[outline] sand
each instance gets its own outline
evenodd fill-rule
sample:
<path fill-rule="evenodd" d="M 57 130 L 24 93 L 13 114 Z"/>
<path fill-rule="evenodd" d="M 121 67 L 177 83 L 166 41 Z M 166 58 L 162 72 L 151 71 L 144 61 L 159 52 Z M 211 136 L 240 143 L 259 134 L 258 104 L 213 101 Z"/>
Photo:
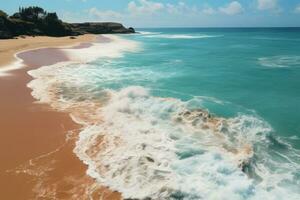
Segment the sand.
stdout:
<path fill-rule="evenodd" d="M 49 37 L 43 36 L 31 37 L 27 36 L 23 38 L 24 37 L 20 37 L 16 39 L 2 40 L 0 40 L 0 67 L 3 67 L 8 65 L 14 62 L 15 59 L 14 56 L 16 53 L 21 51 L 40 48 L 51 47 L 61 47 L 74 46 L 74 44 L 77 44 L 91 41 L 96 36 L 89 34 L 85 34 L 87 35 L 83 35 L 75 37 L 75 39 L 71 39 L 71 37 Z"/>
<path fill-rule="evenodd" d="M 80 126 L 74 123 L 67 113 L 63 113 L 52 110 L 48 105 L 37 104 L 30 94 L 31 90 L 26 85 L 31 79 L 27 71 L 41 66 L 47 64 L 53 64 L 59 62 L 69 60 L 58 48 L 44 48 L 44 49 L 25 52 L 19 55 L 24 61 L 25 67 L 11 71 L 11 76 L 4 76 L 0 77 L 0 161 L 0 199 L 8 199 L 13 200 L 24 199 L 88 199 L 87 192 L 95 199 L 121 199 L 120 195 L 96 184 L 94 180 L 86 175 L 86 167 L 76 156 L 73 152 L 74 145 Z M 14 61 L 14 55 L 16 52 L 43 47 L 51 47 L 74 46 L 74 48 L 85 48 L 89 46 L 88 42 L 96 38 L 92 35 L 84 35 L 72 40 L 68 38 L 28 37 L 24 39 L 4 40 L 0 40 L 0 65 L 3 66 Z"/>

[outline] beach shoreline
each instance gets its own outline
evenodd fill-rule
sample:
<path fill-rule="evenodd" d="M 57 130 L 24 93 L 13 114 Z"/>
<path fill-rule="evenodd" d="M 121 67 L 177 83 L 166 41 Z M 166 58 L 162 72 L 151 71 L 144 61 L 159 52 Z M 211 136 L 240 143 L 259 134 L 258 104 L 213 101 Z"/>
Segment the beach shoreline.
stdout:
<path fill-rule="evenodd" d="M 41 49 L 48 48 L 69 48 L 93 41 L 97 37 L 91 34 L 88 34 L 75 37 L 58 37 L 38 36 L 34 37 L 28 36 L 24 37 L 20 37 L 16 39 L 10 39 L 0 40 L 0 58 L 1 56 L 0 65 L 0 76 L 9 75 L 8 71 L 12 71 L 21 67 L 22 67 L 22 60 L 16 56 L 17 54 L 28 51 Z"/>
<path fill-rule="evenodd" d="M 0 80 L 1 104 L 0 106 L 2 111 L 0 115 L 1 127 L 1 154 L 0 156 L 2 165 L 0 171 L 0 191 L 2 198 L 11 199 L 31 199 L 51 197 L 62 199 L 86 197 L 87 193 L 93 197 L 101 197 L 104 199 L 120 199 L 120 195 L 105 188 L 95 185 L 95 181 L 86 174 L 86 167 L 77 157 L 73 152 L 76 138 L 81 127 L 72 120 L 68 113 L 60 112 L 53 110 L 49 105 L 36 103 L 36 99 L 31 96 L 31 89 L 26 86 L 33 79 L 27 72 L 45 65 L 52 65 L 60 62 L 71 61 L 71 59 L 60 50 L 60 48 L 81 49 L 88 48 L 90 43 L 95 41 L 96 35 L 85 35 L 77 37 L 77 39 L 63 38 L 54 38 L 44 37 L 41 42 L 41 37 L 20 39 L 12 41 L 4 40 L 0 42 L 1 49 L 0 56 L 6 59 L 1 60 L 0 66 L 18 63 L 19 67 L 2 67 Z M 92 186 L 97 188 L 91 192 L 86 190 Z M 106 40 L 98 36 L 97 40 L 107 42 Z M 22 46 L 22 44 L 30 42 L 30 45 Z M 13 60 L 14 57 L 21 60 Z M 18 188 L 18 192 L 14 191 Z"/>

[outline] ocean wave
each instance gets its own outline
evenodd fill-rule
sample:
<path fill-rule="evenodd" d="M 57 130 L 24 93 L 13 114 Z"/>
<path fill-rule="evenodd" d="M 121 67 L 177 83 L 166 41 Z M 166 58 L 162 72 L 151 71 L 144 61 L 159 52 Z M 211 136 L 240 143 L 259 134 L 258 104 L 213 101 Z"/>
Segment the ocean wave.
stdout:
<path fill-rule="evenodd" d="M 87 90 L 84 84 L 74 85 L 73 81 L 58 84 L 53 80 L 49 82 L 44 81 L 37 84 L 47 84 L 55 82 L 55 87 L 44 87 L 39 91 L 35 89 L 34 92 L 45 92 L 52 97 L 51 105 L 57 109 L 69 111 L 74 120 L 85 127 L 81 133 L 74 151 L 82 161 L 88 165 L 88 174 L 95 178 L 98 182 L 122 193 L 124 198 L 142 198 L 150 197 L 154 199 L 217 199 L 258 199 L 262 198 L 271 199 L 282 198 L 288 194 L 291 200 L 299 194 L 280 185 L 287 181 L 291 181 L 298 168 L 292 157 L 284 152 L 277 152 L 277 155 L 288 155 L 289 160 L 285 159 L 280 162 L 275 159 L 268 153 L 275 140 L 267 139 L 271 129 L 267 123 L 254 116 L 240 115 L 228 119 L 217 117 L 202 109 L 191 108 L 189 101 L 185 102 L 172 98 L 160 98 L 152 96 L 146 88 L 135 86 L 129 87 L 119 90 L 110 90 L 106 89 L 97 95 Z M 217 195 L 228 193 L 226 198 Z M 279 171 L 273 171 L 274 164 Z"/>
<path fill-rule="evenodd" d="M 65 63 L 44 67 L 28 72 L 34 79 L 28 85 L 32 90 L 33 96 L 41 102 L 49 104 L 55 109 L 69 112 L 75 122 L 82 124 L 83 128 L 79 136 L 74 152 L 88 167 L 87 174 L 95 178 L 99 183 L 121 193 L 124 198 L 142 199 L 146 198 L 157 199 L 288 199 L 299 199 L 299 183 L 298 179 L 300 167 L 299 152 L 283 140 L 273 136 L 272 129 L 269 124 L 255 114 L 244 114 L 240 113 L 230 118 L 219 117 L 210 112 L 203 107 L 202 101 L 211 101 L 222 106 L 228 106 L 228 103 L 211 97 L 192 97 L 187 101 L 183 101 L 176 98 L 166 98 L 154 96 L 151 89 L 139 86 L 121 86 L 117 90 L 110 84 L 140 76 L 137 69 L 130 70 L 120 67 L 111 67 L 115 64 L 122 67 L 122 63 L 117 64 L 112 61 L 108 60 L 101 63 L 103 67 L 92 64 Z M 143 68 L 142 73 L 156 73 Z M 120 47 L 118 54 L 124 53 Z"/>
<path fill-rule="evenodd" d="M 173 39 L 201 39 L 208 38 L 223 37 L 219 35 L 197 35 L 181 34 L 156 34 L 154 35 L 146 35 L 143 37 L 152 38 L 156 38 Z"/>
<path fill-rule="evenodd" d="M 99 58 L 119 58 L 123 56 L 125 51 L 126 52 L 136 52 L 140 50 L 140 45 L 138 42 L 124 39 L 124 38 L 112 35 L 106 35 L 105 37 L 114 42 L 97 43 L 97 42 L 93 43 L 91 47 L 87 48 L 77 49 L 67 48 L 69 49 L 62 49 L 63 52 L 73 61 L 84 63 L 91 62 Z"/>
<path fill-rule="evenodd" d="M 290 160 L 288 165 L 284 165 L 288 160 L 279 162 L 263 151 L 267 148 L 266 142 L 271 129 L 267 123 L 254 116 L 241 115 L 228 119 L 217 117 L 202 109 L 188 109 L 188 104 L 177 99 L 167 98 L 158 98 L 151 96 L 147 89 L 135 86 L 116 91 L 107 89 L 110 99 L 99 111 L 102 122 L 96 125 L 89 126 L 81 133 L 75 149 L 76 154 L 89 166 L 88 174 L 107 186 L 122 193 L 125 198 L 136 198 L 141 199 L 149 197 L 156 199 L 177 199 L 181 197 L 185 199 L 259 199 L 263 196 L 269 199 L 274 199 L 289 194 L 292 200 L 299 194 L 289 193 L 281 184 L 291 179 L 292 173 L 296 173 L 293 167 L 299 168 Z M 275 164 L 283 172 L 273 172 L 270 164 Z M 222 196 L 226 191 L 227 197 Z M 270 161 L 265 161 L 266 157 Z M 251 160 L 255 158 L 255 162 Z"/>
<path fill-rule="evenodd" d="M 142 31 L 138 31 L 139 34 L 146 35 L 160 34 L 162 33 L 160 32 L 156 32 Z"/>
<path fill-rule="evenodd" d="M 274 68 L 281 68 L 296 67 L 300 67 L 300 56 L 273 56 L 269 57 L 263 57 L 258 59 L 260 65 L 267 67 Z"/>

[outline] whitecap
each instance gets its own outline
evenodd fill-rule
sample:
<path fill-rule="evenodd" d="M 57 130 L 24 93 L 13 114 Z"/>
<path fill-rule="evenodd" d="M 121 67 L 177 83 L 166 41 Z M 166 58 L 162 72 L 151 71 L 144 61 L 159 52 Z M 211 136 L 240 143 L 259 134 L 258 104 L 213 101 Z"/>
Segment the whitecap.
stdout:
<path fill-rule="evenodd" d="M 146 35 L 161 34 L 161 32 L 157 32 L 143 31 L 137 31 L 139 34 Z"/>
<path fill-rule="evenodd" d="M 284 163 L 277 163 L 282 172 L 272 172 L 272 169 L 267 167 L 267 163 L 256 162 L 255 174 L 263 180 L 257 184 L 254 179 L 250 179 L 242 170 L 247 171 L 248 164 L 252 162 L 253 156 L 258 156 L 263 159 L 252 150 L 252 145 L 257 145 L 261 148 L 265 146 L 266 137 L 272 130 L 268 124 L 255 116 L 240 115 L 229 119 L 215 117 L 203 110 L 195 109 L 190 111 L 186 102 L 171 98 L 157 98 L 150 95 L 149 90 L 138 86 L 130 86 L 119 91 L 107 90 L 111 99 L 105 106 L 97 111 L 104 122 L 86 129 L 81 133 L 81 137 L 76 146 L 75 152 L 89 167 L 88 173 L 101 183 L 121 192 L 124 198 L 137 198 L 170 199 L 174 198 L 191 199 L 258 199 L 263 196 L 272 199 L 276 197 L 273 193 L 281 197 L 289 192 L 292 199 L 299 195 L 294 191 L 281 187 L 282 183 L 290 179 L 290 171 L 284 167 Z M 268 154 L 264 153 L 264 158 L 268 158 L 275 162 Z M 221 194 L 227 193 L 226 198 Z"/>
<path fill-rule="evenodd" d="M 114 61 L 107 61 L 103 68 L 103 73 L 92 63 L 88 64 L 66 63 L 43 67 L 29 72 L 35 79 L 27 85 L 33 89 L 32 95 L 41 102 L 48 103 L 56 109 L 70 112 L 73 119 L 84 126 L 74 149 L 75 154 L 88 166 L 87 174 L 95 178 L 99 183 L 121 193 L 124 198 L 181 199 L 271 199 L 299 199 L 299 182 L 296 177 L 300 169 L 299 152 L 279 139 L 272 136 L 272 129 L 269 124 L 256 115 L 241 114 L 228 118 L 218 117 L 201 107 L 201 101 L 212 101 L 220 105 L 229 105 L 213 97 L 193 97 L 188 101 L 184 101 L 174 98 L 165 98 L 152 96 L 151 89 L 140 86 L 131 86 L 118 89 L 108 89 L 104 86 L 106 82 L 114 82 L 125 77 L 140 76 L 122 67 L 115 69 L 109 67 Z M 121 55 L 129 49 L 120 47 L 118 53 L 109 58 Z M 191 107 L 192 101 L 199 101 L 195 106 Z M 280 145 L 280 149 L 275 151 L 274 145 Z M 98 83 L 92 77 L 98 76 Z M 99 79 L 103 86 L 99 88 Z"/>
<path fill-rule="evenodd" d="M 300 67 L 300 56 L 294 56 L 285 55 L 281 56 L 278 56 L 262 57 L 258 59 L 258 60 L 260 64 L 261 65 L 265 67 L 276 68 L 283 68 L 296 67 Z"/>

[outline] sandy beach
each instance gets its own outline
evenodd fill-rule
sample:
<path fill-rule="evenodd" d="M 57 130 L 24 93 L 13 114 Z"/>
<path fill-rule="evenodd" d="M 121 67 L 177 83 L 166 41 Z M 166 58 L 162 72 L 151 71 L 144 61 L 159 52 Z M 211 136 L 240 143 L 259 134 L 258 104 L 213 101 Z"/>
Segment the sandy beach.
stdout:
<path fill-rule="evenodd" d="M 96 36 L 92 35 L 85 35 L 72 39 L 65 37 L 61 38 L 39 37 L 30 37 L 8 40 L 0 40 L 0 65 L 2 69 L 14 62 L 14 55 L 18 52 L 24 52 L 17 56 L 22 59 L 24 67 L 9 72 L 10 76 L 0 76 L 0 91 L 1 95 L 0 114 L 1 131 L 0 132 L 0 157 L 1 161 L 0 172 L 0 189 L 1 199 L 87 199 L 91 197 L 96 199 L 100 198 L 105 199 L 121 199 L 118 193 L 112 192 L 95 184 L 94 180 L 86 175 L 86 167 L 76 156 L 73 152 L 74 144 L 80 126 L 74 123 L 67 113 L 63 113 L 52 110 L 49 105 L 39 104 L 35 103 L 35 99 L 31 95 L 31 90 L 27 87 L 27 83 L 32 79 L 26 72 L 44 65 L 50 65 L 55 63 L 69 60 L 68 56 L 59 51 L 60 47 L 69 48 L 80 49 L 88 47 L 90 42 L 94 40 Z M 92 192 L 89 188 L 93 188 Z"/>
<path fill-rule="evenodd" d="M 16 39 L 0 40 L 0 56 L 1 58 L 0 63 L 0 67 L 3 67 L 9 65 L 15 61 L 15 59 L 14 55 L 19 52 L 28 50 L 35 49 L 50 47 L 64 47 L 73 46 L 81 43 L 88 42 L 94 39 L 95 37 L 96 36 L 89 34 L 85 34 L 87 35 L 83 35 L 75 37 L 75 39 L 71 39 L 71 37 L 57 37 L 59 38 L 52 37 L 40 36 L 32 37 L 28 36 L 24 37 L 20 37 Z"/>
<path fill-rule="evenodd" d="M 300 0 L 284 0 L 220 1 L 191 1 L 131 0 L 118 1 L 67 0 L 59 1 L 18 0 L 3 2 L 0 11 L 0 200 L 206 200 L 300 200 L 300 19 Z"/>

